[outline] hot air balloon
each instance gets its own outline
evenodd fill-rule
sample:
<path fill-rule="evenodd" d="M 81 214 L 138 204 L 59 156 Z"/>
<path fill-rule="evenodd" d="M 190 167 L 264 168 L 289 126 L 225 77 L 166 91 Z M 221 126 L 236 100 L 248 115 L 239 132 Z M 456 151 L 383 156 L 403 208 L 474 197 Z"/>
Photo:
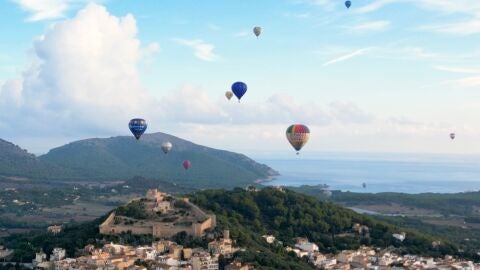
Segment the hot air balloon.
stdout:
<path fill-rule="evenodd" d="M 362 187 L 365 188 L 366 188 L 366 183 L 362 183 Z"/>
<path fill-rule="evenodd" d="M 173 146 L 172 143 L 168 142 L 164 142 L 161 146 L 162 151 L 166 154 L 170 152 Z"/>
<path fill-rule="evenodd" d="M 456 134 L 454 133 L 450 133 L 450 136 L 451 140 L 454 140 L 456 136 Z"/>
<path fill-rule="evenodd" d="M 287 128 L 286 132 L 286 136 L 288 140 L 293 147 L 297 152 L 298 156 L 299 152 L 302 148 L 308 141 L 310 136 L 310 131 L 308 127 L 304 125 L 300 124 L 294 124 Z"/>
<path fill-rule="evenodd" d="M 184 160 L 183 162 L 183 166 L 185 170 L 188 170 L 191 166 L 191 162 L 188 160 Z"/>
<path fill-rule="evenodd" d="M 226 91 L 225 95 L 228 100 L 229 100 L 233 97 L 233 93 L 230 91 Z"/>
<path fill-rule="evenodd" d="M 258 38 L 262 31 L 262 28 L 258 26 L 257 26 L 253 28 L 253 31 L 256 37 Z"/>
<path fill-rule="evenodd" d="M 143 119 L 137 118 L 133 118 L 135 119 L 130 120 L 129 124 L 129 128 L 130 130 L 137 140 L 139 140 L 142 135 L 143 135 L 147 128 L 147 124 L 145 120 Z"/>
<path fill-rule="evenodd" d="M 351 1 L 346 1 L 345 4 L 346 7 L 349 8 L 350 8 L 351 4 L 352 4 Z"/>
<path fill-rule="evenodd" d="M 243 82 L 235 82 L 231 87 L 232 91 L 238 99 L 240 103 L 240 100 L 245 93 L 246 93 L 247 89 L 247 85 Z"/>

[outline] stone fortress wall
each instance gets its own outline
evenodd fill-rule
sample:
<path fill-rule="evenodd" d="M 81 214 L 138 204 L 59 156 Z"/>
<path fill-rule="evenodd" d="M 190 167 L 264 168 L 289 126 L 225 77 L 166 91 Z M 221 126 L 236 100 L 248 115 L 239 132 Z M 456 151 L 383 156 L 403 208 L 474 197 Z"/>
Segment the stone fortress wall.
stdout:
<path fill-rule="evenodd" d="M 196 216 L 199 222 L 193 223 L 190 226 L 186 225 L 177 225 L 171 222 L 162 222 L 151 220 L 143 220 L 130 225 L 120 224 L 115 224 L 115 212 L 112 212 L 103 223 L 99 225 L 100 234 L 113 235 L 130 232 L 130 233 L 139 235 L 144 234 L 150 234 L 156 237 L 160 237 L 169 238 L 180 232 L 184 231 L 189 235 L 197 237 L 202 236 L 206 230 L 214 228 L 216 225 L 216 215 L 211 215 L 206 213 L 197 206 L 189 201 L 186 199 L 182 199 L 188 206 L 191 213 Z M 150 199 L 160 197 L 155 195 L 156 190 L 149 190 L 147 193 L 147 198 Z M 159 193 L 162 199 L 167 195 L 164 193 Z"/>

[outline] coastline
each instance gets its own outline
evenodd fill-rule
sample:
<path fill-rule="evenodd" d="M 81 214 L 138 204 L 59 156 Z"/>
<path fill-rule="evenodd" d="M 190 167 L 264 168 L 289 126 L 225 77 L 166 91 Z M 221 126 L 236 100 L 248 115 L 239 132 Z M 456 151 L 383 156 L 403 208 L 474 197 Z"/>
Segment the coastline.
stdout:
<path fill-rule="evenodd" d="M 280 174 L 276 175 L 271 175 L 265 178 L 261 178 L 254 181 L 255 184 L 261 184 L 269 182 L 271 182 L 276 179 L 276 177 L 280 175 Z"/>

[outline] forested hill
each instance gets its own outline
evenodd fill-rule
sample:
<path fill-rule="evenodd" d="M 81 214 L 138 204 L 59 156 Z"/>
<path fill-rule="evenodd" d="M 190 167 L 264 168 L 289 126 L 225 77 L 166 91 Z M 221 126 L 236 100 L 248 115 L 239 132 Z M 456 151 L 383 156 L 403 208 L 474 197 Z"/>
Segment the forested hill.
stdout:
<path fill-rule="evenodd" d="M 7 142 L 1 141 L 0 146 L 0 175 L 67 180 L 124 180 L 137 176 L 166 180 L 176 183 L 198 188 L 246 186 L 256 180 L 266 178 L 277 173 L 265 165 L 258 163 L 244 155 L 202 146 L 164 133 L 156 133 L 152 134 L 145 134 L 139 142 L 131 136 L 121 136 L 102 139 L 90 139 L 78 141 L 53 149 L 45 155 L 37 157 Z M 161 145 L 164 141 L 170 141 L 173 145 L 172 151 L 167 155 L 162 152 Z M 182 162 L 187 159 L 192 162 L 192 166 L 187 172 L 183 169 Z"/>
<path fill-rule="evenodd" d="M 40 160 L 34 155 L 14 144 L 10 142 L 0 139 L 0 176 L 13 177 L 33 177 L 31 176 L 45 177 L 52 174 L 66 175 L 66 171 L 52 164 L 46 164 Z"/>
<path fill-rule="evenodd" d="M 333 253 L 348 249 L 356 249 L 362 244 L 383 248 L 390 247 L 399 253 L 422 254 L 441 257 L 446 254 L 457 255 L 457 247 L 439 238 L 432 238 L 411 230 L 405 230 L 375 219 L 354 213 L 354 212 L 327 202 L 322 202 L 312 197 L 290 191 L 284 192 L 269 188 L 256 192 L 247 191 L 238 188 L 230 191 L 218 190 L 200 191 L 189 195 L 192 201 L 206 210 L 215 213 L 217 218 L 217 227 L 212 233 L 217 236 L 224 229 L 229 229 L 232 238 L 236 240 L 237 245 L 246 249 L 235 254 L 236 259 L 254 264 L 257 269 L 315 269 L 312 265 L 285 250 L 285 245 L 293 246 L 296 237 L 307 237 L 318 245 L 323 253 Z M 67 225 L 59 235 L 52 235 L 45 232 L 38 234 L 15 235 L 3 239 L 0 243 L 9 248 L 15 249 L 14 260 L 31 261 L 39 247 L 50 253 L 54 246 L 66 248 L 69 256 L 73 256 L 87 244 L 95 244 L 99 246 L 105 243 L 114 242 L 136 245 L 148 244 L 155 239 L 147 235 L 138 236 L 127 234 L 113 236 L 99 235 L 98 226 L 106 216 L 92 222 Z M 180 233 L 172 239 L 185 247 L 207 246 L 208 237 L 192 239 Z M 354 222 L 369 226 L 370 234 L 353 234 L 351 229 Z M 274 234 L 284 245 L 267 244 L 261 236 L 265 234 Z M 393 238 L 392 233 L 406 232 L 406 239 L 402 242 Z M 439 247 L 433 248 L 431 243 L 436 240 L 443 242 Z"/>
<path fill-rule="evenodd" d="M 456 254 L 458 250 L 455 246 L 437 238 L 433 238 L 415 231 L 402 229 L 370 217 L 358 214 L 348 209 L 301 194 L 289 190 L 279 191 L 272 188 L 266 188 L 257 192 L 250 192 L 239 188 L 232 191 L 212 190 L 198 192 L 192 195 L 193 202 L 204 208 L 216 214 L 219 227 L 229 228 L 233 237 L 242 246 L 254 247 L 262 253 L 246 252 L 244 256 L 246 260 L 259 263 L 260 265 L 273 267 L 270 269 L 289 269 L 284 266 L 294 262 L 284 260 L 284 251 L 280 249 L 272 249 L 267 246 L 261 236 L 265 234 L 272 234 L 285 243 L 293 245 L 295 237 L 307 237 L 318 245 L 323 252 L 334 252 L 346 249 L 356 249 L 362 244 L 371 245 L 383 248 L 393 246 L 401 253 L 422 254 L 436 256 L 442 256 L 446 254 Z M 352 233 L 352 226 L 355 222 L 369 227 L 370 233 L 369 237 Z M 406 232 L 407 238 L 402 242 L 393 238 L 392 233 Z M 441 240 L 443 244 L 436 248 L 432 248 L 432 241 Z"/>

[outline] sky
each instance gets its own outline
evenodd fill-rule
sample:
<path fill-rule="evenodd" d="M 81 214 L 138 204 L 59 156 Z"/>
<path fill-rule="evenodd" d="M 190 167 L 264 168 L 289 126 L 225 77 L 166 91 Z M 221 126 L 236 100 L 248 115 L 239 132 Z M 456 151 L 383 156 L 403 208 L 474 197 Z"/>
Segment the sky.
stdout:
<path fill-rule="evenodd" d="M 135 117 L 145 118 L 149 125 L 147 132 L 164 132 L 208 146 L 251 154 L 294 154 L 285 137 L 285 130 L 291 124 L 302 123 L 310 127 L 312 134 L 302 152 L 386 152 L 480 154 L 480 2 L 461 0 L 353 0 L 350 9 L 345 8 L 343 0 L 244 0 L 240 1 L 148 0 L 137 1 L 117 0 L 90 1 L 78 0 L 8 0 L 0 2 L 0 137 L 38 154 L 72 141 L 86 138 L 128 135 L 127 121 Z M 249 89 L 241 102 L 225 100 L 224 94 L 235 81 L 244 81 Z M 252 32 L 253 26 L 262 26 L 262 35 L 257 39 Z M 451 132 L 458 134 L 454 142 L 448 138 Z"/>

